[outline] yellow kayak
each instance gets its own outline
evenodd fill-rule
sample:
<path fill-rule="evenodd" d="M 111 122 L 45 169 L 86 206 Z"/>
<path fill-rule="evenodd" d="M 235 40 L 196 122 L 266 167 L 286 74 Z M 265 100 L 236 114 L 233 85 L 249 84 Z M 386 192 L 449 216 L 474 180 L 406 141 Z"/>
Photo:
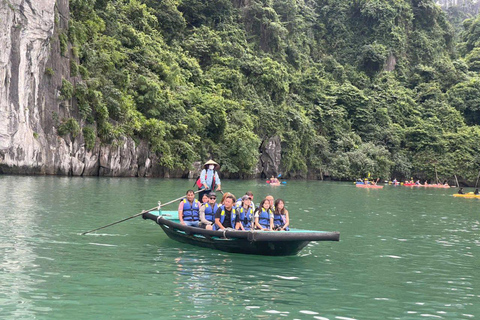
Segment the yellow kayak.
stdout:
<path fill-rule="evenodd" d="M 469 193 L 465 194 L 453 194 L 454 197 L 471 198 L 475 198 L 480 199 L 480 194 L 478 195 L 476 195 L 472 193 Z"/>

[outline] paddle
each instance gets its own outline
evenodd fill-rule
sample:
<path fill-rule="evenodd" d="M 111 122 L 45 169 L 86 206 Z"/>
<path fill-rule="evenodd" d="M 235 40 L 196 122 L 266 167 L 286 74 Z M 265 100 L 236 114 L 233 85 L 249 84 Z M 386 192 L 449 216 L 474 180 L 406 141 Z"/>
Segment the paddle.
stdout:
<path fill-rule="evenodd" d="M 80 235 L 85 235 L 92 232 L 111 226 L 131 219 L 144 214 L 145 213 L 159 209 L 162 207 L 180 200 L 185 199 L 186 195 L 173 200 L 172 200 L 168 202 L 147 210 L 126 218 L 109 224 L 95 229 L 84 232 Z M 205 189 L 202 189 L 195 192 L 194 193 L 194 194 L 198 193 L 204 190 Z"/>

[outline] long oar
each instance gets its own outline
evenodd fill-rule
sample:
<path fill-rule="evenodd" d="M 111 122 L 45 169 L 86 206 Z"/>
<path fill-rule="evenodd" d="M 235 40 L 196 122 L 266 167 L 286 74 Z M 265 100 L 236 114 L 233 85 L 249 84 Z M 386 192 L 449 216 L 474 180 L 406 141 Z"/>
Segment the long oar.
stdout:
<path fill-rule="evenodd" d="M 110 226 L 126 221 L 141 215 L 148 212 L 155 210 L 172 203 L 183 199 L 187 196 L 186 195 L 170 201 L 145 211 L 145 210 L 139 213 L 121 220 L 117 221 L 101 227 L 91 230 L 85 232 L 80 235 L 85 235 L 87 234 Z M 204 190 L 205 189 L 201 189 L 193 193 L 195 194 L 200 192 Z"/>

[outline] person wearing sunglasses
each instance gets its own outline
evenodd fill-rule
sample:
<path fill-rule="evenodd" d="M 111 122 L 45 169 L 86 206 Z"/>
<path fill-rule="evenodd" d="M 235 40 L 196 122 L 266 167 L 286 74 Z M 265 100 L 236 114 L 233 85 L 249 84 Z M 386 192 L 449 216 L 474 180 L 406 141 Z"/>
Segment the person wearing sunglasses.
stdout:
<path fill-rule="evenodd" d="M 213 191 L 208 194 L 208 202 L 202 204 L 199 210 L 200 227 L 208 230 L 212 230 L 214 222 L 215 222 L 215 215 L 218 208 L 218 206 L 216 202 L 216 195 Z"/>
<path fill-rule="evenodd" d="M 242 207 L 243 203 L 242 205 L 243 200 L 245 197 L 249 197 L 251 201 L 250 204 L 250 206 L 254 212 L 255 210 L 255 205 L 253 201 L 254 197 L 253 192 L 251 191 L 247 191 L 245 195 L 237 200 L 236 204 L 234 205 L 237 207 Z"/>

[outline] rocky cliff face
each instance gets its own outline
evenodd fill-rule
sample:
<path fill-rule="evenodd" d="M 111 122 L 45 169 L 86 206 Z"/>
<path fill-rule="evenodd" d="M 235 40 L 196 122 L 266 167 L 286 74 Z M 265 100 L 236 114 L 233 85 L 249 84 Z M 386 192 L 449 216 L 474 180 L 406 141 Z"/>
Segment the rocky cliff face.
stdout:
<path fill-rule="evenodd" d="M 447 10 L 451 8 L 456 8 L 470 14 L 474 15 L 478 14 L 480 7 L 480 1 L 476 0 L 437 0 L 436 3 L 440 5 L 443 9 Z"/>
<path fill-rule="evenodd" d="M 58 97 L 63 78 L 73 83 L 79 79 L 70 76 L 69 63 L 72 57 L 69 49 L 61 55 L 59 34 L 67 29 L 69 12 L 68 0 L 5 0 L 0 2 L 0 18 L 4 27 L 0 32 L 0 127 L 0 172 L 7 173 L 79 175 L 128 176 L 144 176 L 165 175 L 163 169 L 155 165 L 156 161 L 154 155 L 150 155 L 148 147 L 145 143 L 136 144 L 132 139 L 125 139 L 112 146 L 99 145 L 98 141 L 92 151 L 86 150 L 82 136 L 76 138 L 59 136 L 56 128 L 61 120 L 72 116 L 78 119 L 73 102 L 62 102 Z"/>
<path fill-rule="evenodd" d="M 0 4 L 0 19 L 3 27 L 0 33 L 0 110 L 0 173 L 37 174 L 51 174 L 81 176 L 133 176 L 190 177 L 197 176 L 197 172 L 169 171 L 159 166 L 157 157 L 151 153 L 146 142 L 137 143 L 130 138 L 126 138 L 111 145 L 102 145 L 98 140 L 92 150 L 87 150 L 81 133 L 74 138 L 70 135 L 59 136 L 57 129 L 62 120 L 70 118 L 80 119 L 74 100 L 59 99 L 63 78 L 75 85 L 79 78 L 70 76 L 70 59 L 76 59 L 69 48 L 60 42 L 60 35 L 65 34 L 68 28 L 69 0 L 2 0 Z M 268 175 L 278 173 L 280 161 L 280 140 L 276 138 L 268 142 L 268 146 L 264 146 L 265 153 L 260 162 L 256 175 L 264 174 Z M 201 166 L 197 164 L 195 171 L 199 171 Z"/>

